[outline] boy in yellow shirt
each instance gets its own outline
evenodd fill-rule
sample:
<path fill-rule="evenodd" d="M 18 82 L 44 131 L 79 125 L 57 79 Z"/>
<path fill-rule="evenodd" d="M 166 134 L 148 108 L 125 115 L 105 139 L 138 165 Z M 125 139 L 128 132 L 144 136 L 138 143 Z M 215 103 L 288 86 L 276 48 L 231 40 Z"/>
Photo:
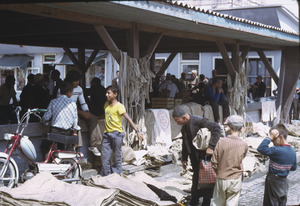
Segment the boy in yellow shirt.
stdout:
<path fill-rule="evenodd" d="M 121 174 L 122 172 L 122 145 L 124 134 L 122 127 L 122 117 L 124 116 L 131 126 L 137 133 L 140 140 L 143 141 L 143 137 L 141 132 L 137 128 L 137 127 L 126 112 L 124 105 L 117 101 L 117 97 L 119 93 L 119 90 L 117 86 L 112 85 L 107 87 L 106 92 L 107 101 L 104 106 L 105 112 L 105 127 L 101 149 L 101 154 L 102 152 L 101 159 L 102 163 L 101 172 L 101 176 L 106 176 L 112 173 L 116 173 Z M 111 158 L 113 154 L 113 160 L 111 164 Z"/>

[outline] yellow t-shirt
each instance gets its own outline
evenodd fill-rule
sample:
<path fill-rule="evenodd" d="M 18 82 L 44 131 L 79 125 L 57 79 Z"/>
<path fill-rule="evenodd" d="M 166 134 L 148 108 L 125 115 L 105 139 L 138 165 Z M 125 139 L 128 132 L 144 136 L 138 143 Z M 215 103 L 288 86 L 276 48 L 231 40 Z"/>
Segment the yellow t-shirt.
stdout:
<path fill-rule="evenodd" d="M 113 131 L 123 132 L 122 125 L 122 116 L 126 111 L 124 105 L 119 102 L 115 105 L 113 106 L 109 106 L 108 100 L 104 105 L 105 113 L 105 128 L 104 133 L 107 132 L 115 132 Z"/>

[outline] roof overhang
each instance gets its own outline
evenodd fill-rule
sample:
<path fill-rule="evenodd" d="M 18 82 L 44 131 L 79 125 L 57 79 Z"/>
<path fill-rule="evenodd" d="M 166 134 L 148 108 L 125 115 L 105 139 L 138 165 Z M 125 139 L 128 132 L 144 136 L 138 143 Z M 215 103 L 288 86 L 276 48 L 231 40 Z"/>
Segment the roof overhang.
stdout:
<path fill-rule="evenodd" d="M 78 47 L 81 45 L 87 48 L 92 48 L 107 49 L 96 32 L 93 25 L 104 25 L 118 46 L 122 51 L 126 51 L 126 42 L 128 30 L 136 27 L 140 32 L 140 47 L 144 47 L 143 42 L 148 41 L 156 33 L 162 33 L 163 37 L 160 44 L 157 48 L 156 52 L 169 52 L 176 47 L 177 49 L 186 47 L 186 49 L 204 48 L 203 51 L 213 51 L 216 47 L 215 42 L 220 40 L 226 43 L 233 44 L 237 43 L 244 45 L 256 47 L 276 49 L 288 46 L 299 46 L 299 34 L 294 33 L 270 26 L 263 25 L 258 23 L 213 12 L 208 12 L 170 4 L 165 2 L 147 1 L 112 1 L 100 2 L 95 2 L 43 3 L 41 4 L 14 4 L 0 5 L 2 12 L 1 20 L 4 25 L 0 32 L 0 42 L 2 43 L 57 47 L 61 46 Z M 12 23 L 17 24 L 15 28 L 11 27 Z"/>

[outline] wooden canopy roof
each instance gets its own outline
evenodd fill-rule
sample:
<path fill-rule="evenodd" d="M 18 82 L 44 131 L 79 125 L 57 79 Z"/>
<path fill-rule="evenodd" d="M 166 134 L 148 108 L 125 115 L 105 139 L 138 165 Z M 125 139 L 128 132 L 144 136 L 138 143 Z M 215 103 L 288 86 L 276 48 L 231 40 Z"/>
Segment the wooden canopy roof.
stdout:
<path fill-rule="evenodd" d="M 164 34 L 156 48 L 155 52 L 219 52 L 218 48 L 215 42 L 220 41 L 229 44 L 239 43 L 241 47 L 246 46 L 257 47 L 267 49 L 280 49 L 286 46 L 297 46 L 299 42 L 299 35 L 294 33 L 289 32 L 246 20 L 212 12 L 197 10 L 190 8 L 165 2 L 146 1 L 114 2 L 86 1 L 88 2 L 49 3 L 35 4 L 0 4 L 0 20 L 2 26 L 0 32 L 0 43 L 41 46 L 60 47 L 96 49 L 105 50 L 107 48 L 95 29 L 93 25 L 103 25 L 119 49 L 123 51 L 128 51 L 128 34 L 130 29 L 137 29 L 139 32 L 139 48 L 142 54 L 147 49 L 149 42 L 154 38 L 156 34 Z"/>

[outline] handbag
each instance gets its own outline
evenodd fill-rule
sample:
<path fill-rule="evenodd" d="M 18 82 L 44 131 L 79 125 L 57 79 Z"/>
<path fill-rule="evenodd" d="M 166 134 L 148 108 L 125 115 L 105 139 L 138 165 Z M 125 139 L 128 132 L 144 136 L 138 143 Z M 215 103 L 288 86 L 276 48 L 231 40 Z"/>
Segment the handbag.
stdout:
<path fill-rule="evenodd" d="M 209 161 L 207 161 L 207 156 L 205 156 L 205 159 L 200 161 L 199 166 L 199 174 L 198 185 L 198 189 L 210 188 L 214 187 L 214 185 L 216 181 L 216 174 L 212 167 L 211 162 Z"/>
<path fill-rule="evenodd" d="M 208 148 L 210 139 L 211 137 L 211 132 L 206 128 L 200 128 L 193 140 L 193 145 L 194 145 L 196 149 L 201 150 L 206 150 Z"/>

